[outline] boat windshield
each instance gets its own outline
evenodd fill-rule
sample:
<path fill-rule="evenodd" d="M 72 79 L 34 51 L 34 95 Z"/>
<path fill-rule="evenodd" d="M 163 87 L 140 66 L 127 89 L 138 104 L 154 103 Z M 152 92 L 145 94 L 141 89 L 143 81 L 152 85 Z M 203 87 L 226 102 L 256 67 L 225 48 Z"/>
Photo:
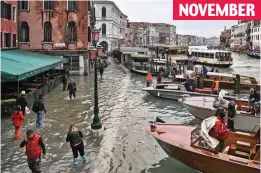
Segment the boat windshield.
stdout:
<path fill-rule="evenodd" d="M 194 147 L 206 150 L 210 152 L 217 153 L 218 151 L 218 146 L 214 147 L 211 147 L 206 140 L 202 137 L 201 132 L 201 126 L 199 126 L 191 132 L 191 141 L 190 145 L 193 147 Z"/>

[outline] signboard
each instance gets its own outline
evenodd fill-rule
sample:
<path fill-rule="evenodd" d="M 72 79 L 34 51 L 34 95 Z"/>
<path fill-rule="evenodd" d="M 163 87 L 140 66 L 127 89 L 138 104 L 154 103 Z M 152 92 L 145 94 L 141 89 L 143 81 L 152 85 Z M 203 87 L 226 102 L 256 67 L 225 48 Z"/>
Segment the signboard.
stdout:
<path fill-rule="evenodd" d="M 65 47 L 67 45 L 64 43 L 55 43 L 55 47 Z"/>

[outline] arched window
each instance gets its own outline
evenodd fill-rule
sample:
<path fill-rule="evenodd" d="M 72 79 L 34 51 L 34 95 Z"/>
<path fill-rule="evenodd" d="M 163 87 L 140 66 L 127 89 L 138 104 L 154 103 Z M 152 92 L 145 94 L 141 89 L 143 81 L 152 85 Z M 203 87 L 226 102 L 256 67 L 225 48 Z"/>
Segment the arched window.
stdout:
<path fill-rule="evenodd" d="M 102 9 L 102 17 L 106 17 L 106 8 L 104 6 Z"/>
<path fill-rule="evenodd" d="M 68 32 L 67 37 L 68 35 L 68 41 L 77 41 L 77 27 L 75 23 L 75 22 L 72 21 L 68 23 Z"/>
<path fill-rule="evenodd" d="M 103 23 L 102 26 L 102 35 L 106 35 L 106 24 Z"/>
<path fill-rule="evenodd" d="M 52 24 L 49 22 L 45 22 L 44 27 L 44 42 L 52 42 Z"/>
<path fill-rule="evenodd" d="M 91 27 L 88 27 L 88 42 L 91 42 Z"/>
<path fill-rule="evenodd" d="M 27 22 L 22 22 L 20 26 L 20 33 L 19 42 L 29 42 L 29 27 Z"/>

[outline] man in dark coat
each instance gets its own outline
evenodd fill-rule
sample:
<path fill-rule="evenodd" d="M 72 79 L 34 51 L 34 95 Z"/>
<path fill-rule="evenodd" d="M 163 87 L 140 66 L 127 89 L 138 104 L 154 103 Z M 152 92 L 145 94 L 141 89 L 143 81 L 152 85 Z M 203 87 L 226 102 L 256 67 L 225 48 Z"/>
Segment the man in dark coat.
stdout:
<path fill-rule="evenodd" d="M 29 106 L 28 105 L 25 95 L 25 91 L 22 91 L 20 95 L 17 97 L 16 101 L 16 105 L 20 105 L 21 106 L 21 110 L 22 110 L 24 117 L 25 115 L 25 107 Z"/>
<path fill-rule="evenodd" d="M 71 77 L 69 84 L 68 82 L 67 92 L 68 90 L 69 92 L 70 101 L 72 99 L 72 95 L 73 95 L 75 99 L 76 97 L 76 92 L 77 88 L 76 90 L 76 84 Z"/>

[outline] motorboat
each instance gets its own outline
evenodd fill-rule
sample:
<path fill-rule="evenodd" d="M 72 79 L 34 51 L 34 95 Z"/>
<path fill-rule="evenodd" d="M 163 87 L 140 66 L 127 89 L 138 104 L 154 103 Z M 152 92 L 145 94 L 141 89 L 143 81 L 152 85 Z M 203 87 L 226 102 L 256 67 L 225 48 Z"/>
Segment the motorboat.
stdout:
<path fill-rule="evenodd" d="M 201 119 L 205 119 L 215 115 L 217 110 L 213 103 L 218 100 L 217 99 L 217 98 L 201 96 L 202 97 L 184 97 L 179 99 L 178 101 L 194 116 Z M 248 99 L 240 98 L 241 99 L 236 99 L 234 100 L 236 107 L 236 115 L 234 119 L 234 125 L 235 129 L 237 129 L 243 131 L 249 132 L 254 129 L 252 128 L 260 122 L 260 114 L 253 115 L 249 112 L 245 112 L 248 110 Z"/>
<path fill-rule="evenodd" d="M 215 123 L 215 117 L 210 119 L 212 120 L 204 121 L 199 127 L 193 126 L 177 124 L 169 124 L 152 122 L 150 126 L 147 129 L 148 133 L 155 138 L 155 139 L 166 153 L 171 157 L 180 161 L 181 162 L 198 171 L 206 173 L 260 173 L 260 127 L 257 133 L 253 134 L 238 132 L 228 132 L 228 137 L 225 141 L 222 149 L 220 152 L 218 145 L 219 141 L 208 134 L 209 130 L 207 125 L 211 123 Z"/>

